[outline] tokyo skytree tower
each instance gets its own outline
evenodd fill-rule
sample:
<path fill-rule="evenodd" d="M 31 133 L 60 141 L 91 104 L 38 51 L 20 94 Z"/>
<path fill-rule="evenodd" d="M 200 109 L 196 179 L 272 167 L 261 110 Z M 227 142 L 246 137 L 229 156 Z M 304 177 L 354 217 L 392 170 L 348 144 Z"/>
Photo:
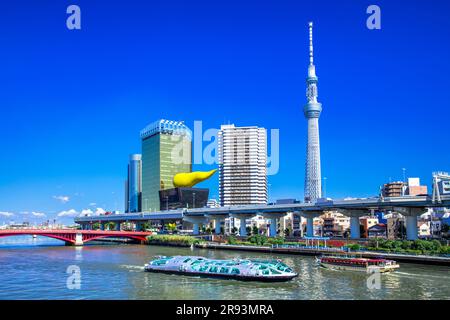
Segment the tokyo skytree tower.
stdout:
<path fill-rule="evenodd" d="M 304 195 L 305 193 L 305 202 L 314 202 L 321 197 L 322 193 L 321 186 L 321 170 L 320 153 L 319 130 L 319 119 L 322 109 L 322 105 L 318 101 L 318 89 L 317 85 L 318 81 L 315 70 L 313 50 L 313 23 L 309 22 L 309 37 L 310 43 L 309 47 L 310 55 L 310 63 L 308 69 L 308 76 L 306 81 L 307 85 L 307 90 L 306 94 L 308 102 L 304 107 L 304 114 L 307 120 L 308 126 L 307 154 L 306 159 L 305 186 Z"/>

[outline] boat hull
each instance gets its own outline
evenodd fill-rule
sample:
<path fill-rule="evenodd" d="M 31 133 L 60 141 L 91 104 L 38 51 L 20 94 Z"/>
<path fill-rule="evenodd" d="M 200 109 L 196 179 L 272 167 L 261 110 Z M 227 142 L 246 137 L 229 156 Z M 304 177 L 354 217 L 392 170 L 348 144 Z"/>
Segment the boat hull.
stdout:
<path fill-rule="evenodd" d="M 397 265 L 388 267 L 372 268 L 374 267 L 368 268 L 363 267 L 347 266 L 338 265 L 326 263 L 321 262 L 323 263 L 320 263 L 320 266 L 327 269 L 336 270 L 355 271 L 369 273 L 376 272 L 385 273 L 392 272 L 400 266 Z"/>
<path fill-rule="evenodd" d="M 289 281 L 298 276 L 299 275 L 281 276 L 261 276 L 239 275 L 225 274 L 215 273 L 211 273 L 195 272 L 187 271 L 171 270 L 161 269 L 145 268 L 146 272 L 160 273 L 199 277 L 209 278 L 226 279 L 244 281 L 270 282 L 284 282 Z"/>

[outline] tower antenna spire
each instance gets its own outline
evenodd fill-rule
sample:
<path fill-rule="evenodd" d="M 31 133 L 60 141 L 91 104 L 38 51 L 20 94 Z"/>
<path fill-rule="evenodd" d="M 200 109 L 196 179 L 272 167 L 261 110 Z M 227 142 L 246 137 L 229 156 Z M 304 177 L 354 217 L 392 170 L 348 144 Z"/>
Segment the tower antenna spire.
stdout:
<path fill-rule="evenodd" d="M 310 61 L 310 65 L 314 65 L 314 59 L 313 42 L 313 22 L 309 22 L 309 38 L 310 42 L 309 49 Z"/>

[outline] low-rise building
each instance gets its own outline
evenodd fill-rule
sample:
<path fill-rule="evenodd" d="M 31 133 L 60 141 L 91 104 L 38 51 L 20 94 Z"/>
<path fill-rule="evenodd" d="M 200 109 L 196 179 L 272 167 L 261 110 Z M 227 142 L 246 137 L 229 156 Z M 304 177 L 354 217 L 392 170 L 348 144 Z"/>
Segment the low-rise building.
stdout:
<path fill-rule="evenodd" d="M 427 194 L 428 190 L 427 186 L 420 185 L 420 179 L 418 178 L 408 178 L 408 183 L 407 185 L 405 194 L 407 195 L 414 196 L 423 195 Z"/>
<path fill-rule="evenodd" d="M 368 238 L 386 238 L 387 236 L 387 228 L 386 224 L 382 223 L 379 223 L 372 226 L 368 229 Z"/>
<path fill-rule="evenodd" d="M 336 237 L 343 237 L 346 231 L 348 231 L 350 227 L 350 218 L 338 212 L 328 212 L 321 216 L 321 218 L 323 221 L 322 226 L 322 230 L 323 236 Z"/>
<path fill-rule="evenodd" d="M 360 221 L 361 229 L 361 238 L 367 238 L 369 237 L 369 233 L 368 232 L 370 228 L 378 224 L 379 222 L 377 217 L 362 217 L 358 220 Z"/>

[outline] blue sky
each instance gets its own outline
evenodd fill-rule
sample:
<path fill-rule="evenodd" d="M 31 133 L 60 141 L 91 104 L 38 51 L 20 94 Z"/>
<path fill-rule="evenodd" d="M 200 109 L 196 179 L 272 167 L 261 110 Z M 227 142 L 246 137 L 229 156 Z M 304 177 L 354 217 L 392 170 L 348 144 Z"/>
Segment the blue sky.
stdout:
<path fill-rule="evenodd" d="M 123 187 L 129 153 L 140 153 L 139 131 L 149 123 L 160 118 L 183 120 L 192 128 L 194 120 L 202 120 L 204 128 L 219 128 L 221 124 L 256 125 L 280 130 L 280 172 L 269 178 L 271 198 L 303 198 L 304 163 L 306 144 L 306 122 L 301 111 L 305 102 L 305 82 L 308 60 L 308 20 L 315 23 L 315 59 L 319 81 L 319 101 L 324 104 L 320 125 L 323 176 L 327 177 L 327 196 L 335 197 L 375 195 L 381 183 L 402 178 L 402 168 L 406 168 L 408 176 L 419 177 L 429 185 L 433 170 L 450 170 L 449 105 L 448 75 L 450 71 L 449 18 L 450 3 L 446 1 L 324 1 L 236 1 L 181 1 L 175 0 L 153 1 L 83 1 L 18 0 L 3 4 L 0 16 L 0 151 L 0 221 L 53 219 L 62 211 L 103 208 L 123 210 Z M 71 4 L 79 4 L 82 14 L 82 30 L 71 31 L 66 28 L 66 8 Z M 381 6 L 382 30 L 366 29 L 366 9 L 371 3 Z M 211 187 L 211 196 L 217 196 L 217 177 L 202 186 Z M 45 213 L 45 218 L 31 213 Z M 197 165 L 198 170 L 211 168 Z"/>

